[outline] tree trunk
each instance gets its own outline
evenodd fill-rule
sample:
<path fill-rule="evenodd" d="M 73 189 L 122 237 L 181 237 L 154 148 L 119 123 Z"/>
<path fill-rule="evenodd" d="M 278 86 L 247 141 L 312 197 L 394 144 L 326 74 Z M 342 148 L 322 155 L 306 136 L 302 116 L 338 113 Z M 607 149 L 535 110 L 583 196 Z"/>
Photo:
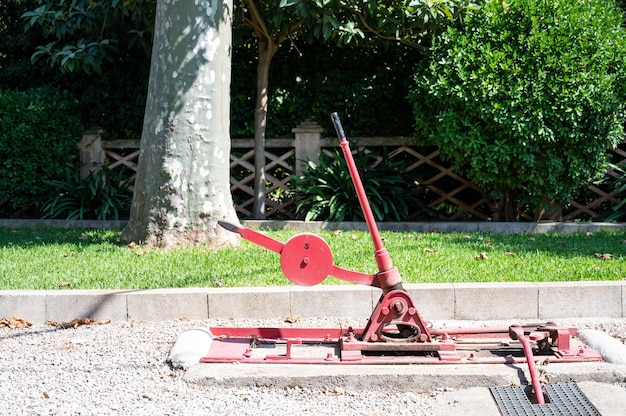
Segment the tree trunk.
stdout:
<path fill-rule="evenodd" d="M 517 208 L 518 208 L 517 203 L 516 195 L 510 191 L 506 191 L 504 196 L 499 199 L 493 206 L 492 218 L 494 222 L 498 222 L 502 221 L 509 222 L 513 222 L 518 219 Z"/>
<path fill-rule="evenodd" d="M 237 220 L 230 191 L 230 94 L 232 38 L 231 29 L 232 0 L 206 2 L 193 0 L 158 0 L 157 5 L 150 78 L 133 200 L 129 222 L 122 234 L 122 241 L 141 243 L 152 246 L 172 247 L 179 245 L 200 244 L 214 247 L 237 243 L 236 234 L 224 230 L 216 224 L 218 219 Z"/>
<path fill-rule="evenodd" d="M 269 71 L 272 59 L 278 49 L 278 45 L 271 39 L 259 37 L 258 42 L 257 88 L 255 119 L 254 161 L 255 165 L 254 193 L 253 215 L 254 219 L 265 219 L 266 213 L 265 200 L 266 202 L 265 147 L 266 129 L 268 106 L 268 101 Z"/>

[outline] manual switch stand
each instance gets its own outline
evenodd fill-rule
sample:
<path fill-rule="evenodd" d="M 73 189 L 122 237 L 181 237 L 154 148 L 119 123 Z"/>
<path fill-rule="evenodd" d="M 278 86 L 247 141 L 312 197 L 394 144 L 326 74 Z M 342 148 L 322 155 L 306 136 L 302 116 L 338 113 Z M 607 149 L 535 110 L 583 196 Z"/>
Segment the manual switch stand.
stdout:
<path fill-rule="evenodd" d="M 374 255 L 379 271 L 372 275 L 343 268 L 334 264 L 332 250 L 320 236 L 309 233 L 298 234 L 283 243 L 251 229 L 223 221 L 218 221 L 222 227 L 280 255 L 280 266 L 286 277 L 296 285 L 309 286 L 319 284 L 329 275 L 345 281 L 380 288 L 382 292 L 365 328 L 232 328 L 216 327 L 211 329 L 214 338 L 209 351 L 201 362 L 325 364 L 391 364 L 408 363 L 425 364 L 448 363 L 528 363 L 538 402 L 544 398 L 534 364 L 535 359 L 561 362 L 601 361 L 602 357 L 575 338 L 578 330 L 545 323 L 504 328 L 455 328 L 437 329 L 423 319 L 410 295 L 403 287 L 399 271 L 392 263 L 390 256 L 382 242 L 347 140 L 337 112 L 331 116 L 374 246 Z"/>

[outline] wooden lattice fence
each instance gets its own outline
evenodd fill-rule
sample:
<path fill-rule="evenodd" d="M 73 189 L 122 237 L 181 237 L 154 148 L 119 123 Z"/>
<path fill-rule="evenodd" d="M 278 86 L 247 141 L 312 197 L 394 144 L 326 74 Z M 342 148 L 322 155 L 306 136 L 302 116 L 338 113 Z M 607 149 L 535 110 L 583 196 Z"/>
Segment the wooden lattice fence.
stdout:
<path fill-rule="evenodd" d="M 422 188 L 421 198 L 423 203 L 435 212 L 435 217 L 426 217 L 422 209 L 416 209 L 409 217 L 410 221 L 433 219 L 448 221 L 470 220 L 479 221 L 489 221 L 491 213 L 489 207 L 490 197 L 470 181 L 457 174 L 441 159 L 439 149 L 434 146 L 416 145 L 411 137 L 370 137 L 366 138 L 350 138 L 352 149 L 364 149 L 377 155 L 374 164 L 380 162 L 383 152 L 390 161 L 401 159 L 407 165 L 406 172 L 418 180 Z M 314 123 L 306 122 L 294 129 L 294 138 L 271 138 L 266 140 L 266 178 L 267 184 L 266 219 L 295 219 L 295 203 L 289 196 L 289 175 L 301 173 L 306 160 L 317 161 L 321 152 L 330 152 L 339 145 L 337 139 L 322 137 L 323 130 Z M 134 174 L 139 153 L 139 141 L 133 140 L 102 141 L 96 132 L 85 135 L 79 146 L 82 166 L 87 170 L 93 170 L 106 163 L 109 169 L 127 169 L 130 175 Z M 231 143 L 231 190 L 238 215 L 242 219 L 250 218 L 253 204 L 254 158 L 254 139 L 233 139 Z M 579 199 L 569 201 L 564 207 L 556 207 L 549 216 L 538 217 L 536 213 L 521 213 L 521 218 L 527 220 L 548 219 L 560 220 L 591 219 L 618 202 L 611 187 L 606 184 L 590 185 Z M 626 164 L 626 146 L 622 145 L 611 153 L 613 164 Z M 619 174 L 609 169 L 606 175 L 618 178 Z"/>

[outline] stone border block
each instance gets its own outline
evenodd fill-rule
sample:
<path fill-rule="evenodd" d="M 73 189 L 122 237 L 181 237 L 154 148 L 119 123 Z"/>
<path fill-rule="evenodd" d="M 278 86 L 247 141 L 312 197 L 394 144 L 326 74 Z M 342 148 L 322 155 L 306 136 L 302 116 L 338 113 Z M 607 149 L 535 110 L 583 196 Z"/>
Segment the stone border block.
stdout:
<path fill-rule="evenodd" d="M 302 287 L 293 288 L 290 292 L 290 297 L 291 313 L 307 317 L 369 318 L 381 292 L 379 289 L 374 289 L 369 287 L 352 285 L 346 286 L 322 286 Z"/>
<path fill-rule="evenodd" d="M 537 283 L 510 282 L 505 284 L 501 283 L 463 283 L 453 284 L 455 291 L 455 319 L 464 320 L 533 319 L 537 317 L 538 307 Z"/>
<path fill-rule="evenodd" d="M 159 289 L 155 290 L 143 290 L 127 292 L 127 311 L 129 320 L 144 320 L 148 321 L 153 320 L 176 319 L 186 318 L 187 319 L 205 319 L 209 317 L 208 308 L 208 298 L 207 289 Z"/>
<path fill-rule="evenodd" d="M 290 314 L 290 287 L 279 287 L 226 288 L 220 289 L 215 289 L 208 292 L 209 318 L 226 319 L 230 318 L 257 319 L 284 318 Z"/>
<path fill-rule="evenodd" d="M 0 291 L 0 318 L 9 318 L 13 316 L 29 320 L 34 323 L 46 323 L 46 302 L 45 293 L 41 291 L 10 291 Z"/>
<path fill-rule="evenodd" d="M 423 319 L 427 321 L 438 320 L 448 320 L 455 319 L 455 287 L 451 284 L 422 283 L 424 284 L 405 284 L 404 286 L 411 296 L 414 302 L 416 307 Z"/>
<path fill-rule="evenodd" d="M 543 283 L 539 286 L 539 318 L 543 319 L 562 318 L 598 317 L 623 317 L 623 282 L 615 281 L 584 281 L 579 282 Z"/>
<path fill-rule="evenodd" d="M 61 322 L 67 322 L 77 318 L 88 318 L 96 320 L 102 320 L 107 319 L 120 321 L 119 320 L 127 320 L 126 305 L 126 297 L 123 292 L 99 291 L 86 291 L 79 290 L 75 291 L 47 291 L 46 296 L 46 320 Z"/>

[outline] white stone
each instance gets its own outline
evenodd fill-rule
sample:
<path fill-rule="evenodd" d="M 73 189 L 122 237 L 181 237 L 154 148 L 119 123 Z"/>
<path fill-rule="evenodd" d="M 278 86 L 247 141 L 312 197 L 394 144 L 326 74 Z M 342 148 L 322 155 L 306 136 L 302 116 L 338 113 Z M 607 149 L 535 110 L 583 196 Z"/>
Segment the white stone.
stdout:
<path fill-rule="evenodd" d="M 170 351 L 167 361 L 173 368 L 177 368 L 185 370 L 194 365 L 198 364 L 200 359 L 207 354 L 211 345 L 213 337 L 209 329 L 207 328 L 196 327 L 188 330 L 179 335 Z"/>

